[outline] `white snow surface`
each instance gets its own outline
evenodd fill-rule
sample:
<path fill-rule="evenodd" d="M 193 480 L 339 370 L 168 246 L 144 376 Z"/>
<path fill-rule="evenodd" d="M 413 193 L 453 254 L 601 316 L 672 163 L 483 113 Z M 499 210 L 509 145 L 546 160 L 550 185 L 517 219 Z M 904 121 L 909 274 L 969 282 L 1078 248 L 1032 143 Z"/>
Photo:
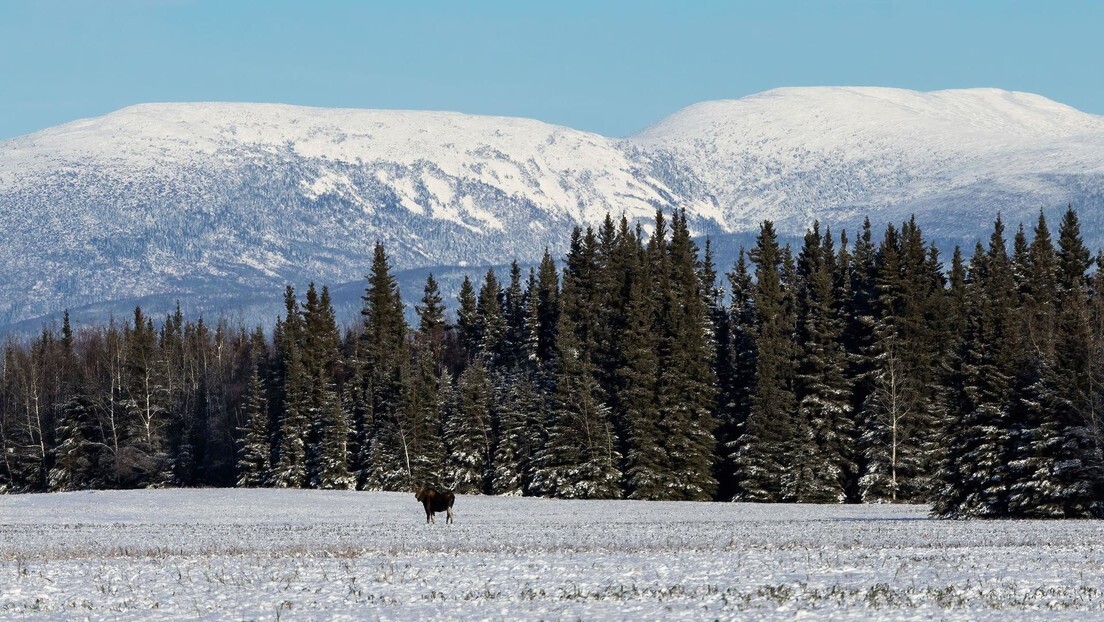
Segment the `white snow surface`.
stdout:
<path fill-rule="evenodd" d="M 233 165 L 252 154 L 266 154 L 360 166 L 382 163 L 402 167 L 432 166 L 409 179 L 411 185 L 426 184 L 430 208 L 451 205 L 453 193 L 441 178 L 459 178 L 493 187 L 508 196 L 526 196 L 543 210 L 597 224 L 607 211 L 650 218 L 655 209 L 648 201 L 661 201 L 661 196 L 634 173 L 635 165 L 606 137 L 528 119 L 472 115 L 450 112 L 318 108 L 277 104 L 218 103 L 165 103 L 134 105 L 102 117 L 77 121 L 2 143 L 0 150 L 0 187 L 35 183 L 40 175 L 65 164 L 95 163 L 124 173 L 165 171 L 185 165 Z M 348 178 L 323 168 L 307 189 L 313 199 L 353 184 Z"/>
<path fill-rule="evenodd" d="M 528 119 L 443 112 L 334 109 L 251 103 L 147 103 L 0 142 L 0 307 L 0 331 L 22 322 L 31 333 L 67 307 L 80 323 L 127 315 L 137 303 L 156 317 L 182 301 L 189 313 L 241 315 L 248 323 L 276 316 L 284 284 L 348 284 L 363 278 L 378 240 L 398 270 L 537 263 L 546 247 L 560 257 L 575 225 L 596 225 L 607 213 L 646 225 L 657 210 L 685 209 L 693 233 L 714 236 L 717 264 L 727 266 L 764 219 L 772 219 L 783 236 L 800 236 L 813 221 L 853 231 L 869 215 L 877 230 L 915 214 L 926 234 L 948 247 L 984 239 L 998 210 L 1013 225 L 1075 205 L 1089 246 L 1104 244 L 1104 119 L 1033 94 L 986 89 L 922 92 L 885 88 L 808 87 L 777 89 L 743 99 L 698 103 L 633 136 L 618 139 Z"/>
<path fill-rule="evenodd" d="M 944 521 L 929 519 L 924 506 L 825 506 L 546 500 L 510 497 L 458 497 L 456 524 L 427 524 L 413 494 L 230 489 L 87 492 L 0 497 L 0 619 L 370 619 L 393 620 L 474 619 L 699 620 L 704 619 L 927 620 L 1079 620 L 1104 617 L 1104 530 L 1100 521 Z"/>
<path fill-rule="evenodd" d="M 899 219 L 917 211 L 921 224 L 953 234 L 956 223 L 982 206 L 989 208 L 983 223 L 1001 209 L 1019 215 L 1025 198 L 1034 212 L 1067 201 L 1079 203 L 1080 192 L 1055 178 L 1090 176 L 1099 190 L 1104 169 L 1104 117 L 1085 113 L 1035 94 L 994 89 L 964 89 L 927 92 L 875 87 L 779 88 L 736 100 L 709 101 L 687 107 L 631 138 L 642 149 L 663 152 L 688 167 L 727 209 L 725 223 L 734 229 L 751 226 L 766 218 L 782 222 L 784 230 L 800 229 L 816 219 L 829 223 L 862 213 Z"/>

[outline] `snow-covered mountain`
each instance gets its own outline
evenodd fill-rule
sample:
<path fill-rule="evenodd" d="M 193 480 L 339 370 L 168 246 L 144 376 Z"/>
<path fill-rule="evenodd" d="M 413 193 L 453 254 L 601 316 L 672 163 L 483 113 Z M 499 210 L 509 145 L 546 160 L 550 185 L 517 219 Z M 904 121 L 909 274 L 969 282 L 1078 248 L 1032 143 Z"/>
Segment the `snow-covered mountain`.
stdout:
<path fill-rule="evenodd" d="M 1100 209 L 1104 193 L 1104 117 L 1088 114 L 1037 95 L 993 89 L 948 90 L 924 93 L 899 89 L 822 87 L 776 89 L 737 100 L 711 101 L 689 106 L 629 139 L 652 158 L 671 162 L 721 206 L 725 230 L 739 231 L 755 227 L 762 219 L 774 219 L 783 231 L 799 233 L 815 219 L 851 225 L 869 214 L 873 222 L 901 221 L 914 213 L 925 230 L 950 238 L 968 241 L 989 225 L 998 210 L 1013 222 L 1071 202 L 1087 213 Z M 1104 241 L 1104 222 L 1091 233 Z"/>
<path fill-rule="evenodd" d="M 59 310 L 119 300 L 117 312 L 138 301 L 155 308 L 170 305 L 177 296 L 198 310 L 228 309 L 272 299 L 285 282 L 347 282 L 364 276 L 375 241 L 384 242 L 398 269 L 538 259 L 545 246 L 562 249 L 573 224 L 598 221 L 608 211 L 643 218 L 676 203 L 666 186 L 648 171 L 646 159 L 632 158 L 608 138 L 530 120 L 474 116 L 451 113 L 320 109 L 264 104 L 153 104 L 127 108 L 100 118 L 80 121 L 0 143 L 0 225 L 9 243 L 0 248 L 0 325 Z"/>
<path fill-rule="evenodd" d="M 376 240 L 385 243 L 397 268 L 422 275 L 425 269 L 535 261 L 546 246 L 560 253 L 574 224 L 597 223 L 607 212 L 647 221 L 657 209 L 686 208 L 696 232 L 723 237 L 751 232 L 764 217 L 778 221 L 783 232 L 797 235 L 814 219 L 852 228 L 866 213 L 878 224 L 916 213 L 928 232 L 962 241 L 983 233 L 998 208 L 1012 221 L 1073 202 L 1080 209 L 1091 240 L 1104 242 L 1104 120 L 1038 96 L 985 89 L 925 93 L 883 88 L 795 88 L 691 106 L 633 137 L 614 139 L 531 120 L 434 112 L 322 109 L 266 104 L 147 104 L 0 142 L 0 316 L 0 327 L 46 316 L 68 306 L 90 321 L 141 304 L 156 313 L 180 299 L 193 312 L 240 312 L 248 321 L 274 315 L 282 285 L 316 280 L 340 285 L 362 278 Z"/>

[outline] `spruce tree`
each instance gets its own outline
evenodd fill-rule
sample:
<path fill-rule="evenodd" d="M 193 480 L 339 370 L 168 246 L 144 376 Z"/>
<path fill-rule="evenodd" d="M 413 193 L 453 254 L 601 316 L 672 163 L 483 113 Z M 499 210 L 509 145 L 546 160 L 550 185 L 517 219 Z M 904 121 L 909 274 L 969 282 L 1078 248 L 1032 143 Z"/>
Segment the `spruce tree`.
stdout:
<path fill-rule="evenodd" d="M 555 355 L 555 347 L 560 310 L 560 288 L 559 277 L 555 262 L 546 248 L 537 273 L 537 286 L 533 312 L 536 322 L 532 324 L 531 332 L 536 343 L 535 356 L 540 363 L 547 366 Z"/>
<path fill-rule="evenodd" d="M 525 472 L 531 449 L 528 434 L 529 414 L 536 405 L 537 395 L 527 375 L 516 370 L 504 378 L 495 390 L 493 410 L 494 414 L 494 444 L 491 470 L 490 493 L 498 495 L 518 495 L 522 493 L 525 482 Z"/>
<path fill-rule="evenodd" d="M 75 395 L 67 401 L 62 410 L 62 414 L 57 433 L 58 446 L 55 451 L 55 462 L 49 474 L 49 489 L 53 491 L 69 491 L 104 487 L 105 481 L 104 448 L 93 404 L 82 388 L 78 389 Z"/>
<path fill-rule="evenodd" d="M 442 414 L 445 410 L 448 385 L 443 363 L 446 325 L 444 307 L 434 276 L 428 275 L 421 304 L 415 307 L 420 323 L 413 342 L 413 363 L 406 403 L 412 430 L 411 439 L 411 466 L 413 481 L 417 484 L 444 486 L 445 450 L 442 438 Z"/>
<path fill-rule="evenodd" d="M 846 360 L 841 341 L 842 328 L 836 312 L 834 274 L 835 255 L 830 231 L 821 237 L 818 223 L 814 223 L 813 229 L 806 234 L 804 246 L 798 258 L 797 337 L 800 348 L 795 382 L 798 398 L 798 419 L 790 453 L 793 460 L 784 485 L 783 498 L 804 502 L 842 502 L 845 497 L 845 473 L 854 469 L 850 460 L 853 432 L 850 428 L 850 389 L 844 376 Z"/>
<path fill-rule="evenodd" d="M 445 482 L 460 494 L 480 494 L 485 492 L 489 472 L 491 453 L 491 423 L 492 389 L 486 369 L 481 361 L 477 359 L 471 363 L 460 376 L 457 382 L 454 401 L 444 425 L 444 441 L 446 449 Z"/>
<path fill-rule="evenodd" d="M 351 431 L 338 384 L 339 369 L 342 363 L 340 353 L 340 337 L 328 288 L 324 285 L 320 295 L 312 282 L 308 288 L 303 314 L 302 359 L 307 385 L 304 410 L 309 423 L 309 430 L 306 440 L 307 464 L 307 480 L 311 487 L 330 489 L 335 488 L 344 489 L 350 487 L 353 481 L 348 467 L 348 447 Z"/>
<path fill-rule="evenodd" d="M 1104 462 L 1095 432 L 1092 391 L 1092 341 L 1089 302 L 1089 281 L 1086 273 L 1090 265 L 1090 254 L 1081 237 L 1079 219 L 1071 207 L 1064 214 L 1059 230 L 1057 257 L 1057 302 L 1054 391 L 1062 401 L 1048 408 L 1034 440 L 1034 454 L 1045 456 L 1046 462 L 1035 473 L 1034 486 L 1045 495 L 1034 509 L 1037 516 L 1081 517 L 1099 515 L 1104 508 Z"/>
<path fill-rule="evenodd" d="M 616 371 L 620 388 L 619 403 L 624 431 L 623 444 L 625 486 L 630 499 L 663 499 L 668 497 L 667 474 L 670 470 L 668 456 L 662 442 L 660 430 L 660 409 L 658 401 L 658 385 L 660 381 L 654 302 L 652 291 L 654 280 L 647 256 L 639 252 L 639 265 L 631 282 L 625 317 L 627 331 L 623 339 L 622 366 Z"/>
<path fill-rule="evenodd" d="M 731 297 L 728 315 L 731 319 L 730 358 L 730 369 L 718 372 L 720 411 L 725 414 L 718 422 L 717 434 L 719 459 L 718 466 L 719 498 L 723 500 L 735 499 L 739 493 L 738 468 L 739 442 L 752 408 L 752 398 L 755 386 L 756 360 L 755 340 L 758 331 L 754 297 L 754 284 L 748 269 L 746 252 L 741 248 L 732 270 L 728 275 Z M 718 356 L 718 369 L 722 359 Z"/>
<path fill-rule="evenodd" d="M 662 321 L 666 343 L 661 345 L 661 363 L 663 381 L 660 385 L 659 402 L 662 413 L 660 424 L 661 434 L 670 462 L 669 487 L 671 499 L 708 500 L 713 498 L 717 484 L 713 476 L 714 428 L 712 413 L 715 396 L 715 376 L 711 361 L 714 349 L 708 303 L 714 285 L 715 275 L 704 277 L 699 271 L 697 248 L 691 237 L 684 210 L 675 214 L 672 220 L 672 234 L 669 246 L 665 290 L 667 298 L 664 302 Z"/>
<path fill-rule="evenodd" d="M 517 381 L 528 384 L 520 390 L 524 405 L 524 435 L 521 446 L 522 458 L 522 493 L 529 495 L 541 493 L 533 486 L 535 470 L 538 466 L 536 455 L 539 448 L 545 446 L 548 438 L 547 431 L 550 426 L 552 374 L 552 355 L 542 355 L 542 339 L 554 336 L 554 329 L 547 329 L 546 323 L 551 319 L 544 307 L 553 292 L 558 300 L 558 279 L 553 271 L 550 277 L 538 278 L 536 270 L 531 270 L 527 288 L 524 362 L 519 368 Z"/>
<path fill-rule="evenodd" d="M 773 503 L 782 499 L 782 475 L 788 462 L 784 446 L 794 435 L 793 417 L 795 402 L 792 390 L 794 351 L 792 339 L 795 321 L 790 299 L 783 280 L 787 259 L 778 244 L 773 222 L 764 221 L 750 258 L 756 264 L 754 293 L 756 317 L 756 377 L 750 412 L 739 441 L 739 448 L 736 460 L 741 500 Z"/>
<path fill-rule="evenodd" d="M 238 477 L 236 485 L 240 487 L 261 487 L 269 482 L 271 467 L 269 421 L 264 387 L 260 373 L 260 362 L 255 358 L 252 364 L 248 389 L 248 399 L 245 412 L 245 425 L 240 443 L 240 456 L 238 462 Z"/>
<path fill-rule="evenodd" d="M 936 423 L 943 418 L 940 409 L 945 399 L 935 384 L 940 375 L 939 362 L 946 356 L 944 312 L 945 283 L 937 249 L 925 245 L 922 234 L 914 219 L 910 219 L 898 230 L 889 225 L 876 259 L 874 340 L 870 347 L 869 393 L 864 404 L 864 428 L 861 440 L 866 470 L 859 483 L 862 496 L 867 501 L 920 501 L 928 499 L 932 492 L 933 460 L 938 442 Z"/>
<path fill-rule="evenodd" d="M 145 316 L 140 308 L 136 308 L 134 314 L 134 325 L 129 332 L 127 340 L 127 365 L 128 379 L 126 407 L 129 411 L 124 430 L 125 444 L 122 451 L 123 481 L 129 485 L 146 486 L 163 486 L 171 481 L 171 466 L 166 445 L 166 404 L 167 392 L 163 375 L 162 354 L 159 349 L 152 319 Z"/>
<path fill-rule="evenodd" d="M 1015 457 L 1008 452 L 1013 438 L 1009 407 L 1015 371 L 1015 354 L 1014 341 L 1016 297 L 1014 279 L 1003 236 L 1004 225 L 998 216 L 987 252 L 978 245 L 971 263 L 967 291 L 967 324 L 960 357 L 960 369 L 955 380 L 957 395 L 944 437 L 944 445 L 956 449 L 947 453 L 939 472 L 939 488 L 933 508 L 935 514 L 946 517 L 999 517 L 1007 514 L 1010 494 L 1010 464 Z"/>
<path fill-rule="evenodd" d="M 476 333 L 480 336 L 477 351 L 489 369 L 495 371 L 505 366 L 507 362 L 506 357 L 509 344 L 508 326 L 504 312 L 504 294 L 493 270 L 488 270 L 479 292 L 476 310 Z"/>
<path fill-rule="evenodd" d="M 522 280 L 522 270 L 515 260 L 510 266 L 510 281 L 504 293 L 503 308 L 506 325 L 506 336 L 504 349 L 508 359 L 504 362 L 506 367 L 515 367 L 520 364 L 526 346 L 525 341 L 526 303 Z"/>
<path fill-rule="evenodd" d="M 308 484 L 307 446 L 306 440 L 310 432 L 310 420 L 307 413 L 309 394 L 309 380 L 303 360 L 302 346 L 305 327 L 294 290 L 289 284 L 285 291 L 285 316 L 282 326 L 280 348 L 282 374 L 282 410 L 279 423 L 279 448 L 272 478 L 274 486 L 285 488 L 301 488 Z"/>
<path fill-rule="evenodd" d="M 594 364 L 600 315 L 595 308 L 597 277 L 597 240 L 590 229 L 584 234 L 576 229 L 572 237 L 571 249 L 567 257 L 561 294 L 561 308 L 556 334 L 556 346 L 552 377 L 551 409 L 545 446 L 537 453 L 532 485 L 541 494 L 566 498 L 612 498 L 620 495 L 620 461 L 610 409 L 605 401 Z"/>
<path fill-rule="evenodd" d="M 478 308 L 478 300 L 473 284 L 466 274 L 460 286 L 458 297 L 457 326 L 461 345 L 465 350 L 467 359 L 473 357 L 479 352 L 482 336 L 479 331 Z"/>
<path fill-rule="evenodd" d="M 444 449 L 441 434 L 441 415 L 444 408 L 442 401 L 442 376 L 438 359 L 434 353 L 432 333 L 425 333 L 419 330 L 415 337 L 413 345 L 413 362 L 405 405 L 407 411 L 405 416 L 410 423 L 409 451 L 411 464 L 411 477 L 415 484 L 443 485 Z"/>
<path fill-rule="evenodd" d="M 1091 264 L 1091 256 L 1081 237 L 1079 219 L 1071 207 L 1066 211 L 1060 224 L 1057 254 L 1057 275 L 1056 360 L 1058 372 L 1065 380 L 1065 388 L 1075 410 L 1084 413 L 1088 411 L 1089 395 L 1091 391 L 1090 356 L 1091 341 L 1088 302 L 1088 280 L 1086 273 Z"/>
<path fill-rule="evenodd" d="M 368 280 L 362 313 L 364 320 L 361 340 L 365 387 L 364 392 L 370 419 L 367 443 L 360 448 L 365 454 L 361 460 L 363 467 L 358 479 L 362 486 L 387 490 L 406 490 L 413 485 L 410 447 L 413 431 L 404 402 L 410 367 L 409 345 L 401 295 L 383 246 L 377 243 Z"/>
<path fill-rule="evenodd" d="M 1018 286 L 1020 314 L 1022 319 L 1020 332 L 1021 350 L 1047 358 L 1052 357 L 1055 342 L 1056 306 L 1059 302 L 1057 294 L 1057 280 L 1058 272 L 1057 257 L 1044 215 L 1040 212 L 1026 256 L 1026 264 L 1018 272 L 1022 273 Z"/>

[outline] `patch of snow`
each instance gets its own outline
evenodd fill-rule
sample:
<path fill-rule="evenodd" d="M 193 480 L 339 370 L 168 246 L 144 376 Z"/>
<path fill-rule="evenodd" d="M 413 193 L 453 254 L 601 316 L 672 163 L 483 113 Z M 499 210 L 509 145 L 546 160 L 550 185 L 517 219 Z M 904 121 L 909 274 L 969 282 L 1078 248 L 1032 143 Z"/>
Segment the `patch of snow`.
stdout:
<path fill-rule="evenodd" d="M 565 501 L 511 497 L 458 497 L 456 524 L 424 525 L 424 513 L 411 494 L 321 491 L 208 489 L 87 492 L 0 497 L 0 617 L 79 617 L 89 619 L 185 618 L 203 620 L 268 618 L 436 620 L 453 619 L 682 619 L 983 620 L 1080 620 L 1104 616 L 1104 554 L 1096 545 L 1100 521 L 943 521 L 928 519 L 925 506 L 826 506 L 614 501 Z"/>

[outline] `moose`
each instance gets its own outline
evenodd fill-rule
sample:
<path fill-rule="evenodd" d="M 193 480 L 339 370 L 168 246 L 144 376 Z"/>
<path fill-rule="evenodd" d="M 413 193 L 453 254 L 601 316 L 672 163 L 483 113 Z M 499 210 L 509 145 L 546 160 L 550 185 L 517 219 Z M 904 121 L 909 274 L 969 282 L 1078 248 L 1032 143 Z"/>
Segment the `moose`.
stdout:
<path fill-rule="evenodd" d="M 452 508 L 454 503 L 455 497 L 454 493 L 449 490 L 441 490 L 425 485 L 423 485 L 414 489 L 416 499 L 422 503 L 426 513 L 426 517 L 427 524 L 431 523 L 435 523 L 434 515 L 438 512 L 447 512 L 446 524 L 454 522 L 454 513 Z"/>

